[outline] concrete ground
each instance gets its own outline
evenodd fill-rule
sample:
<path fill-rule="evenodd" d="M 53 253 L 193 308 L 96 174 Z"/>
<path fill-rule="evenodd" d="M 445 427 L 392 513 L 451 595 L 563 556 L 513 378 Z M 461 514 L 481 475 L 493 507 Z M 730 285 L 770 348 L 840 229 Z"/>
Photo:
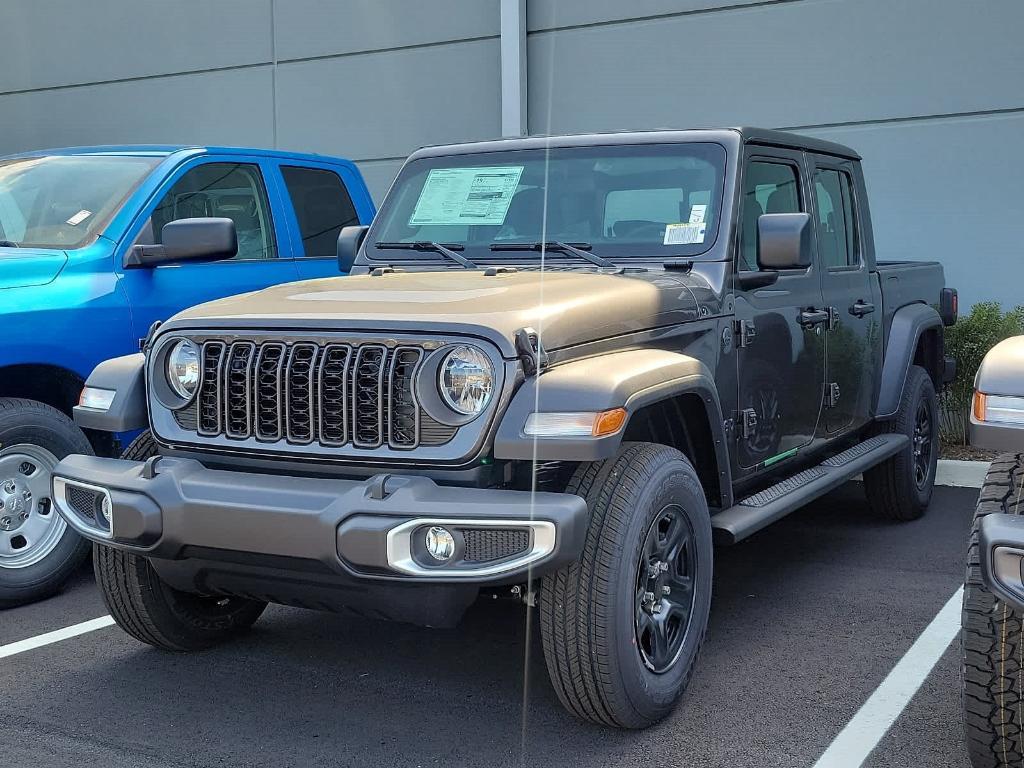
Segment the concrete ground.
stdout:
<path fill-rule="evenodd" d="M 195 655 L 172 655 L 152 650 L 111 627 L 5 658 L 0 664 L 0 766 L 239 766 L 564 766 L 725 767 L 811 766 L 962 583 L 967 535 L 977 490 L 939 487 L 927 517 L 902 526 L 881 522 L 868 515 L 860 486 L 851 484 L 731 549 L 716 550 L 716 583 L 710 631 L 697 673 L 681 706 L 666 722 L 644 733 L 612 731 L 578 722 L 562 710 L 547 680 L 536 626 L 527 627 L 526 611 L 509 605 L 477 605 L 458 630 L 427 630 L 278 607 L 271 607 L 250 634 L 230 645 Z M 958 644 L 954 642 L 864 765 L 966 767 L 959 715 Z M 0 614 L 0 646 L 106 614 L 90 572 L 83 572 L 60 596 Z"/>

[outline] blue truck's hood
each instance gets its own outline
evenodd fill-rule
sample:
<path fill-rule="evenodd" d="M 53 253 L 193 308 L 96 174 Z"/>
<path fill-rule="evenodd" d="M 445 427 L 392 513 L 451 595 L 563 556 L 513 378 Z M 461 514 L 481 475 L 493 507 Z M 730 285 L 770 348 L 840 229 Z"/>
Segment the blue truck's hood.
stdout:
<path fill-rule="evenodd" d="M 0 290 L 9 288 L 26 287 L 44 285 L 54 280 L 67 262 L 68 258 L 66 252 L 59 250 L 16 248 L 0 248 Z"/>

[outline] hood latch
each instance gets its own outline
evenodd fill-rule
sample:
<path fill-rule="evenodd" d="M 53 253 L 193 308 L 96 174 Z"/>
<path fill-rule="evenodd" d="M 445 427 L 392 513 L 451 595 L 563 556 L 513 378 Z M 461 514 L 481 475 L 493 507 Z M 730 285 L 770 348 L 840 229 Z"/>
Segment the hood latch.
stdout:
<path fill-rule="evenodd" d="M 549 363 L 548 356 L 542 345 L 539 334 L 533 328 L 525 327 L 514 332 L 514 344 L 518 358 L 526 376 L 534 376 L 545 369 Z"/>

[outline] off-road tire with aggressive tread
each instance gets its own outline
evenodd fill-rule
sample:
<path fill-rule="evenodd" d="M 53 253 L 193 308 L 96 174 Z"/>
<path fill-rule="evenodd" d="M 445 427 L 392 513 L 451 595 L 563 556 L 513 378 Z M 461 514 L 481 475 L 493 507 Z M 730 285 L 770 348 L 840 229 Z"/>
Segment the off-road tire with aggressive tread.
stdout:
<path fill-rule="evenodd" d="M 1024 615 L 995 597 L 984 585 L 980 564 L 979 529 L 981 519 L 992 513 L 1024 514 L 1024 454 L 1002 456 L 992 463 L 980 493 L 970 539 L 963 600 L 961 642 L 962 699 L 966 745 L 974 768 L 1000 768 L 1024 764 L 1024 627 Z"/>
<path fill-rule="evenodd" d="M 118 625 L 129 634 L 144 643 L 169 651 L 192 651 L 210 647 L 252 626 L 265 609 L 266 603 L 241 598 L 196 595 L 175 590 L 161 580 L 147 558 L 98 544 L 94 548 L 94 569 L 106 606 Z M 123 458 L 142 462 L 158 452 L 150 432 L 146 432 L 137 438 L 124 453 Z"/>
<path fill-rule="evenodd" d="M 908 521 L 920 518 L 925 512 L 931 499 L 937 465 L 938 447 L 938 405 L 934 385 L 928 373 L 921 366 L 911 365 L 908 371 L 898 411 L 893 419 L 882 427 L 885 432 L 905 434 L 911 442 L 898 453 L 863 473 L 865 492 L 871 509 L 877 515 L 895 521 Z M 918 488 L 915 479 L 915 468 L 913 442 L 917 407 L 923 398 L 931 412 L 932 436 L 932 450 L 929 476 L 924 488 Z"/>
<path fill-rule="evenodd" d="M 0 447 L 22 443 L 34 444 L 46 449 L 60 460 L 71 454 L 93 455 L 93 450 L 85 435 L 67 415 L 48 405 L 33 400 L 18 398 L 0 398 Z M 0 609 L 16 606 L 42 599 L 56 593 L 66 581 L 83 563 L 91 550 L 90 543 L 68 526 L 56 547 L 42 560 L 22 568 L 0 569 Z"/>
<path fill-rule="evenodd" d="M 710 521 L 705 495 L 695 470 L 683 454 L 666 446 L 647 443 L 624 443 L 615 458 L 579 465 L 566 490 L 587 500 L 590 522 L 581 559 L 543 578 L 539 602 L 540 624 L 545 660 L 552 684 L 563 705 L 577 717 L 600 724 L 626 728 L 644 728 L 657 722 L 670 713 L 689 683 L 706 633 L 710 605 L 713 548 Z M 645 669 L 637 650 L 634 636 L 636 569 L 645 533 L 667 498 L 682 507 L 691 523 L 699 562 L 691 627 L 675 665 L 660 675 Z"/>

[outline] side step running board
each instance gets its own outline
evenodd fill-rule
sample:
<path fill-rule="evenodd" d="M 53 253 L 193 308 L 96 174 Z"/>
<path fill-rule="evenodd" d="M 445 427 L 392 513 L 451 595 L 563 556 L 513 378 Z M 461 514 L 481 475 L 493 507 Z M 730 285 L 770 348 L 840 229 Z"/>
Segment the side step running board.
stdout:
<path fill-rule="evenodd" d="M 875 437 L 827 459 L 820 464 L 785 479 L 775 485 L 743 499 L 735 505 L 713 516 L 711 520 L 716 543 L 731 544 L 740 541 L 893 455 L 906 446 L 909 440 L 905 435 L 889 434 Z"/>

